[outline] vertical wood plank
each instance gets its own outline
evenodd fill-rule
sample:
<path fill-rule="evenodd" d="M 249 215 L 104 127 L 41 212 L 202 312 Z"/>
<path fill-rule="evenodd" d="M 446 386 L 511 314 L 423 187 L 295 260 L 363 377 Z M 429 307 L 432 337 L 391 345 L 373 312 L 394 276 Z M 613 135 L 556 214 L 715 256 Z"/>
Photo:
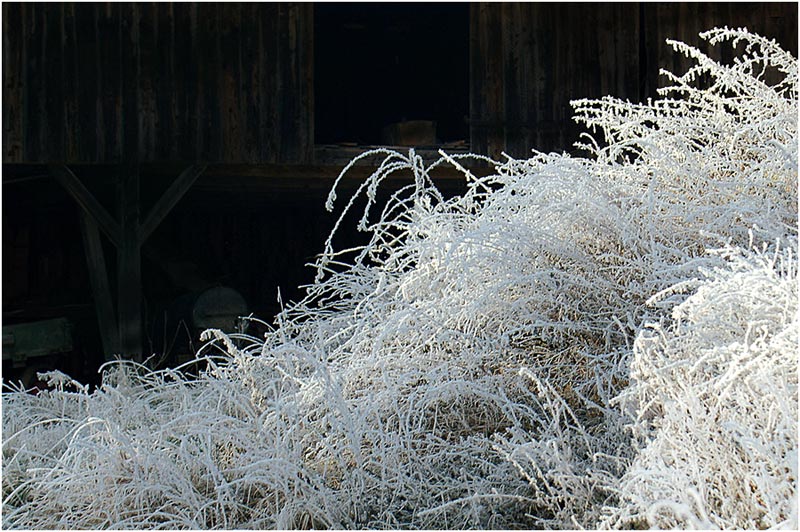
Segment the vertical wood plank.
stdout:
<path fill-rule="evenodd" d="M 181 88 L 175 77 L 175 23 L 172 3 L 159 3 L 153 5 L 149 13 L 151 21 L 155 53 L 150 54 L 147 61 L 142 60 L 141 64 L 142 76 L 147 69 L 152 79 L 151 86 L 155 88 L 148 112 L 153 114 L 154 129 L 147 144 L 153 143 L 146 160 L 164 161 L 177 160 L 177 140 L 181 135 L 176 129 L 175 111 L 176 101 L 176 94 Z M 144 59 L 144 46 L 141 46 L 142 55 Z"/>
<path fill-rule="evenodd" d="M 66 161 L 81 161 L 83 156 L 80 143 L 81 135 L 78 78 L 78 52 L 77 33 L 75 25 L 75 4 L 63 4 L 61 22 L 62 48 L 61 76 L 64 93 L 62 101 L 64 120 L 64 149 Z"/>
<path fill-rule="evenodd" d="M 541 125 L 549 111 L 550 95 L 545 84 L 552 82 L 552 75 L 548 67 L 549 47 L 550 38 L 540 30 L 540 24 L 549 22 L 542 11 L 542 7 L 538 4 L 529 4 L 526 13 L 526 20 L 523 24 L 528 24 L 528 41 L 530 49 L 528 55 L 528 60 L 531 64 L 530 77 L 526 80 L 529 85 L 525 88 L 531 93 L 529 117 L 534 124 L 535 130 L 530 134 L 535 143 L 533 147 L 543 150 L 544 136 Z"/>
<path fill-rule="evenodd" d="M 470 132 L 471 146 L 474 151 L 498 158 L 504 148 L 503 135 L 503 123 L 502 59 L 503 55 L 502 38 L 502 12 L 499 4 L 480 3 L 470 5 L 472 26 L 470 48 L 472 83 L 470 102 L 470 111 L 471 117 Z"/>
<path fill-rule="evenodd" d="M 242 160 L 251 163 L 258 160 L 257 149 L 259 137 L 258 122 L 256 111 L 258 96 L 256 89 L 256 79 L 259 66 L 253 59 L 257 54 L 256 44 L 258 37 L 258 20 L 257 15 L 258 9 L 256 4 L 243 4 L 241 17 L 242 23 L 241 40 L 239 58 L 241 76 L 240 83 L 242 100 Z"/>
<path fill-rule="evenodd" d="M 240 73 L 240 90 L 239 94 L 241 99 L 240 111 L 242 112 L 242 161 L 252 164 L 258 160 L 258 146 L 260 139 L 257 105 L 258 97 L 257 82 L 260 66 L 253 58 L 257 56 L 258 50 L 258 29 L 259 21 L 257 16 L 258 4 L 242 4 L 240 21 L 242 25 L 240 33 L 241 42 L 238 57 Z"/>
<path fill-rule="evenodd" d="M 617 87 L 624 87 L 623 97 L 636 101 L 642 100 L 639 81 L 641 76 L 641 68 L 639 54 L 639 49 L 641 33 L 640 17 L 641 5 L 638 1 L 631 4 L 621 4 L 617 5 L 615 17 L 620 39 L 616 55 L 616 64 L 621 65 L 620 73 L 617 78 Z"/>
<path fill-rule="evenodd" d="M 298 76 L 298 87 L 297 92 L 299 96 L 298 132 L 297 145 L 299 149 L 294 162 L 308 163 L 313 162 L 315 137 L 314 132 L 314 73 L 313 69 L 314 61 L 314 16 L 312 3 L 300 3 L 296 6 L 298 10 L 297 21 L 297 63 L 295 68 Z"/>
<path fill-rule="evenodd" d="M 221 6 L 220 31 L 221 60 L 222 59 L 219 83 L 221 115 L 221 127 L 225 134 L 222 139 L 222 159 L 226 161 L 241 161 L 242 129 L 239 92 L 241 67 L 240 52 L 241 5 L 234 3 L 226 3 Z"/>
<path fill-rule="evenodd" d="M 120 13 L 121 4 L 108 3 L 95 5 L 97 16 L 97 25 L 96 66 L 98 88 L 96 133 L 94 137 L 98 161 L 107 162 L 117 162 L 121 161 L 123 140 L 122 127 L 122 81 L 121 62 L 122 58 L 121 39 L 122 25 Z"/>
<path fill-rule="evenodd" d="M 520 106 L 521 112 L 521 119 L 525 127 L 526 144 L 521 148 L 525 156 L 529 155 L 531 149 L 539 147 L 535 137 L 537 116 L 536 107 L 537 99 L 536 88 L 537 62 L 534 56 L 534 32 L 530 24 L 526 24 L 526 21 L 531 19 L 533 6 L 529 4 L 521 4 L 520 19 L 516 23 L 520 36 L 519 63 L 521 85 L 519 91 L 521 102 Z"/>
<path fill-rule="evenodd" d="M 292 160 L 293 120 L 296 113 L 297 102 L 295 98 L 289 95 L 295 86 L 292 65 L 295 53 L 294 28 L 292 20 L 293 14 L 292 5 L 283 3 L 278 5 L 278 31 L 279 39 L 277 43 L 278 47 L 278 78 L 275 83 L 278 91 L 278 127 L 276 131 L 278 139 L 278 161 L 283 162 Z"/>
<path fill-rule="evenodd" d="M 493 19 L 487 16 L 492 11 L 473 5 L 471 24 L 471 113 L 473 117 L 473 149 L 496 155 L 503 150 L 515 157 L 526 157 L 532 147 L 541 150 L 568 150 L 578 137 L 579 127 L 572 122 L 571 99 L 612 94 L 622 97 L 639 96 L 639 14 L 638 5 L 502 4 L 496 8 L 501 14 Z M 489 47 L 498 42 L 500 46 L 491 52 Z M 607 64 L 616 64 L 618 68 L 602 68 Z M 492 80 L 499 80 L 499 85 L 491 86 Z M 597 30 L 598 24 L 607 29 Z"/>
<path fill-rule="evenodd" d="M 798 39 L 798 10 L 794 8 L 795 4 L 770 4 L 764 8 L 768 10 L 765 23 L 766 27 L 764 32 L 771 38 L 777 38 L 784 48 L 790 52 L 796 59 L 798 56 L 798 45 L 800 42 Z"/>
<path fill-rule="evenodd" d="M 485 117 L 488 122 L 486 126 L 486 152 L 495 159 L 501 159 L 501 153 L 505 148 L 504 120 L 505 116 L 504 94 L 502 90 L 503 76 L 503 55 L 505 51 L 503 44 L 502 8 L 488 3 L 484 7 L 486 11 L 485 16 L 489 19 L 490 29 L 481 35 L 485 49 L 485 56 L 488 62 L 488 67 L 485 71 L 486 81 L 483 95 L 486 99 L 486 113 Z M 499 34 L 494 34 L 499 30 Z"/>
<path fill-rule="evenodd" d="M 612 60 L 616 65 L 618 42 L 616 33 L 619 29 L 615 23 L 615 17 L 616 13 L 610 9 L 599 9 L 598 12 L 596 36 L 596 46 L 598 63 L 604 65 L 612 64 Z M 598 81 L 599 89 L 602 94 L 611 94 L 612 88 L 619 85 L 619 79 L 612 79 L 607 75 L 601 75 Z M 603 69 L 607 72 L 609 69 Z"/>
<path fill-rule="evenodd" d="M 173 109 L 176 137 L 171 144 L 175 145 L 175 160 L 194 161 L 199 158 L 199 152 L 194 142 L 197 112 L 194 102 L 196 102 L 196 94 L 197 62 L 199 58 L 195 57 L 193 51 L 194 41 L 196 34 L 196 26 L 191 14 L 196 11 L 194 4 L 181 3 L 173 5 L 174 21 L 172 31 L 173 46 L 174 50 L 172 64 L 173 71 L 172 78 L 175 91 L 173 102 Z"/>
<path fill-rule="evenodd" d="M 190 88 L 187 94 L 187 105 L 190 109 L 188 117 L 189 132 L 186 136 L 191 138 L 191 149 L 187 152 L 192 153 L 200 160 L 208 161 L 208 155 L 203 142 L 203 132 L 206 127 L 205 116 L 205 89 L 203 81 L 205 58 L 202 54 L 205 39 L 200 28 L 200 21 L 205 14 L 206 5 L 193 3 L 189 5 L 190 35 L 190 47 L 189 52 L 191 59 L 188 63 L 190 67 L 187 73 Z"/>
<path fill-rule="evenodd" d="M 659 79 L 658 70 L 659 48 L 666 45 L 660 42 L 660 33 L 658 29 L 658 17 L 660 13 L 659 4 L 644 2 L 640 5 L 641 13 L 640 19 L 641 31 L 640 64 L 641 74 L 644 80 L 641 84 L 643 98 L 655 97 Z"/>
<path fill-rule="evenodd" d="M 524 146 L 527 140 L 523 132 L 522 124 L 523 120 L 522 113 L 520 85 L 522 81 L 519 76 L 520 61 L 519 50 L 522 45 L 520 41 L 520 29 L 517 23 L 521 15 L 519 3 L 503 3 L 502 8 L 504 24 L 502 36 L 503 56 L 502 60 L 503 98 L 503 119 L 505 123 L 503 134 L 503 151 L 514 157 L 520 157 L 524 152 Z"/>
<path fill-rule="evenodd" d="M 72 67 L 70 76 L 74 78 L 75 100 L 74 108 L 76 114 L 70 120 L 75 121 L 71 128 L 76 138 L 72 140 L 76 146 L 77 154 L 74 162 L 99 162 L 95 139 L 101 131 L 98 127 L 98 103 L 102 97 L 98 90 L 100 82 L 100 75 L 97 71 L 96 49 L 98 45 L 97 26 L 97 9 L 91 4 L 76 3 L 69 6 L 72 16 L 66 19 L 65 31 L 74 45 L 68 60 Z"/>
<path fill-rule="evenodd" d="M 44 48 L 43 12 L 38 6 L 31 4 L 26 9 L 25 25 L 24 29 L 26 45 L 25 56 L 23 108 L 24 140 L 24 161 L 41 161 L 43 140 L 41 136 L 46 128 L 42 123 L 45 117 L 44 68 L 43 60 Z"/>
<path fill-rule="evenodd" d="M 139 170 L 137 165 L 131 164 L 122 167 L 117 186 L 117 201 L 122 237 L 117 256 L 118 326 L 120 338 L 120 351 L 123 356 L 141 362 L 143 358 L 142 347 L 142 316 L 141 305 L 142 291 L 141 268 L 141 251 L 139 235 L 140 202 L 139 197 Z"/>
<path fill-rule="evenodd" d="M 221 109 L 219 96 L 219 75 L 221 67 L 220 39 L 219 28 L 220 7 L 218 4 L 206 3 L 197 5 L 198 21 L 198 49 L 199 93 L 198 97 L 200 101 L 199 109 L 201 120 L 197 131 L 198 135 L 198 145 L 201 155 L 201 159 L 211 162 L 217 162 L 221 160 L 222 146 Z"/>
<path fill-rule="evenodd" d="M 138 106 L 138 116 L 122 117 L 126 121 L 130 119 L 138 118 L 138 152 L 141 160 L 158 160 L 161 152 L 166 147 L 160 145 L 164 139 L 158 137 L 163 126 L 162 111 L 158 103 L 164 97 L 163 92 L 171 89 L 171 80 L 165 79 L 164 72 L 160 71 L 158 67 L 163 57 L 168 51 L 160 39 L 161 34 L 159 30 L 160 17 L 158 11 L 161 4 L 149 3 L 140 5 L 138 29 L 140 45 L 139 50 L 139 74 L 137 78 Z"/>
<path fill-rule="evenodd" d="M 49 160 L 66 160 L 64 147 L 65 127 L 64 103 L 65 97 L 63 82 L 63 39 L 62 4 L 42 4 L 44 16 L 44 53 L 42 57 L 42 62 L 44 69 L 45 83 L 43 92 L 45 100 L 45 118 L 41 123 L 44 129 L 39 135 L 42 140 L 43 152 Z"/>
<path fill-rule="evenodd" d="M 139 111 L 140 47 L 139 39 L 141 7 L 137 4 L 126 4 L 121 7 L 120 37 L 121 41 L 120 59 L 121 67 L 121 112 L 122 134 L 121 159 L 124 163 L 136 163 L 139 159 L 139 134 L 141 123 L 141 115 Z"/>
<path fill-rule="evenodd" d="M 26 7 L 22 4 L 13 5 L 8 3 L 2 3 L 2 10 L 3 20 L 2 24 L 3 38 L 2 63 L 3 75 L 3 163 L 15 163 L 23 161 L 23 117 L 25 64 L 23 60 L 26 48 L 24 40 L 25 17 Z"/>
<path fill-rule="evenodd" d="M 561 96 L 569 87 L 568 72 L 565 77 L 565 70 L 573 56 L 570 37 L 561 33 L 562 20 L 567 14 L 563 12 L 565 6 L 558 4 L 547 4 L 540 7 L 548 13 L 545 19 L 549 21 L 546 26 L 539 26 L 540 30 L 546 27 L 548 35 L 553 35 L 553 39 L 548 39 L 546 52 L 539 56 L 546 66 L 547 80 L 546 92 L 549 101 L 548 110 L 545 116 L 541 117 L 541 123 L 548 121 L 553 122 L 560 113 L 562 101 Z M 553 136 L 551 132 L 543 137 L 543 142 Z"/>
<path fill-rule="evenodd" d="M 178 129 L 178 98 L 182 88 L 178 80 L 175 63 L 177 52 L 176 27 L 175 4 L 171 2 L 165 5 L 168 18 L 167 33 L 168 37 L 165 41 L 167 53 L 165 54 L 166 60 L 165 77 L 170 84 L 170 90 L 166 92 L 168 98 L 165 122 L 168 130 L 162 143 L 166 148 L 164 156 L 165 160 L 179 160 L 178 144 L 177 140 L 182 134 L 182 130 Z"/>
<path fill-rule="evenodd" d="M 278 161 L 287 163 L 309 161 L 313 155 L 313 118 L 310 114 L 313 108 L 313 80 L 309 75 L 313 58 L 311 48 L 313 44 L 313 9 L 309 4 L 287 3 L 278 5 L 278 45 L 277 59 L 278 65 L 276 86 L 278 91 L 277 116 L 277 126 Z"/>
<path fill-rule="evenodd" d="M 277 124 L 278 96 L 277 92 L 278 82 L 278 39 L 277 35 L 278 23 L 278 4 L 260 4 L 259 17 L 259 34 L 258 61 L 260 74 L 257 80 L 258 84 L 258 124 L 260 140 L 259 160 L 268 163 L 276 162 L 278 149 L 276 132 Z"/>

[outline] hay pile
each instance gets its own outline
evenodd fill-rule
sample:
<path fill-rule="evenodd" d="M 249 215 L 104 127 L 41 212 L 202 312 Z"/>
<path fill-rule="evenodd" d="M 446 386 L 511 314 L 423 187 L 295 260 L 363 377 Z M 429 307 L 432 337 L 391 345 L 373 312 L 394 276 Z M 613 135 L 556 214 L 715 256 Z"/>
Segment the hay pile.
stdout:
<path fill-rule="evenodd" d="M 197 356 L 198 376 L 179 369 L 152 371 L 125 361 L 106 367 L 103 387 L 91 392 L 62 374 L 49 374 L 55 389 L 35 396 L 15 391 L 3 395 L 3 526 L 9 528 L 549 528 L 650 526 L 797 527 L 797 62 L 774 43 L 742 30 L 716 29 L 703 35 L 713 43 L 736 42 L 745 47 L 733 65 L 720 65 L 680 42 L 672 45 L 697 63 L 656 101 L 638 104 L 611 99 L 575 101 L 577 116 L 596 136 L 584 139 L 589 158 L 535 152 L 530 159 L 494 162 L 495 174 L 478 179 L 465 170 L 468 192 L 446 201 L 428 177 L 430 170 L 417 155 L 388 152 L 381 168 L 357 192 L 368 200 L 359 226 L 371 236 L 367 246 L 337 252 L 329 240 L 305 299 L 286 308 L 264 339 L 208 332 L 216 340 Z M 373 199 L 383 178 L 409 168 L 416 180 L 379 207 Z M 435 165 L 464 163 L 443 153 Z M 779 81 L 763 83 L 765 70 Z"/>

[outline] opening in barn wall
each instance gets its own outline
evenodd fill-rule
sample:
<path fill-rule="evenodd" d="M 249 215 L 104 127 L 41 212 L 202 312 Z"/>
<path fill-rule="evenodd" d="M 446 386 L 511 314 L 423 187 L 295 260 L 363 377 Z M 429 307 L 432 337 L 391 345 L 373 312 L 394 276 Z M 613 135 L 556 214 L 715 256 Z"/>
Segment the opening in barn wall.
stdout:
<path fill-rule="evenodd" d="M 469 5 L 465 3 L 423 3 L 412 6 L 394 3 L 366 4 L 321 3 L 315 6 L 314 18 L 315 140 L 316 144 L 409 145 L 466 144 L 468 140 L 469 88 Z"/>
<path fill-rule="evenodd" d="M 796 3 L 618 4 L 254 4 L 159 3 L 155 4 L 3 3 L 3 326 L 37 324 L 44 330 L 69 331 L 71 343 L 55 342 L 46 356 L 4 362 L 4 377 L 18 377 L 35 366 L 57 365 L 84 381 L 96 380 L 95 368 L 107 358 L 103 340 L 118 334 L 120 296 L 120 253 L 105 229 L 120 222 L 115 176 L 125 169 L 137 168 L 139 183 L 138 215 L 141 225 L 186 170 L 200 164 L 205 168 L 176 198 L 140 246 L 138 258 L 141 270 L 139 343 L 171 363 L 197 345 L 197 330 L 188 335 L 190 308 L 210 289 L 225 287 L 240 295 L 247 311 L 267 320 L 278 310 L 277 287 L 286 301 L 301 296 L 297 286 L 311 281 L 312 271 L 304 267 L 319 251 L 336 217 L 323 211 L 325 193 L 343 165 L 369 145 L 426 145 L 429 160 L 440 145 L 450 151 L 525 156 L 530 148 L 569 151 L 579 129 L 570 119 L 569 99 L 613 94 L 634 100 L 653 95 L 659 83 L 653 65 L 680 71 L 663 40 L 670 36 L 697 45 L 697 31 L 717 25 L 742 26 L 776 39 L 797 54 Z M 112 220 L 103 222 L 55 177 L 53 167 L 66 167 Z M 456 171 L 438 176 L 444 189 L 455 193 L 463 185 Z M 352 187 L 371 172 L 368 160 L 347 184 Z M 364 237 L 353 229 L 340 237 L 353 243 Z M 69 329 L 59 329 L 52 319 L 67 319 Z M 229 309 L 241 302 L 226 292 Z M 182 353 L 164 347 L 186 345 Z M 98 315 L 111 316 L 104 327 Z"/>

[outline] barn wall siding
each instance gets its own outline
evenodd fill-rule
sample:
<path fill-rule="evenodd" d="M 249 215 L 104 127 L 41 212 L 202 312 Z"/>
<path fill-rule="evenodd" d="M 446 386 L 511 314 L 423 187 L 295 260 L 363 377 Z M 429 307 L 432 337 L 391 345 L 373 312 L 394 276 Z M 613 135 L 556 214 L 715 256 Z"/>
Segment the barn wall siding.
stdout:
<path fill-rule="evenodd" d="M 656 89 L 666 83 L 658 73 L 660 68 L 682 73 L 691 64 L 689 60 L 677 55 L 665 42 L 669 37 L 698 47 L 716 59 L 730 60 L 730 50 L 709 49 L 697 34 L 714 26 L 743 27 L 777 40 L 797 55 L 797 5 L 789 3 L 483 3 L 471 5 L 471 147 L 475 151 L 497 157 L 504 151 L 513 157 L 526 157 L 532 147 L 544 151 L 569 149 L 578 138 L 580 128 L 571 121 L 572 111 L 570 100 L 580 98 L 597 98 L 607 95 L 638 101 L 657 96 Z"/>
<path fill-rule="evenodd" d="M 53 162 L 79 163 L 192 162 L 259 164 L 314 163 L 313 3 L 47 3 L 3 3 L 3 162 L 8 163 Z M 638 101 L 653 95 L 664 80 L 658 76 L 659 67 L 679 72 L 689 64 L 663 42 L 669 37 L 700 45 L 697 33 L 717 25 L 742 26 L 774 38 L 797 54 L 797 9 L 794 3 L 478 3 L 470 5 L 470 130 L 472 151 L 498 156 L 503 151 L 521 158 L 533 147 L 543 150 L 570 149 L 580 130 L 571 120 L 570 99 L 613 95 Z"/>
<path fill-rule="evenodd" d="M 637 3 L 617 4 L 502 3 L 498 4 L 472 4 L 472 72 L 471 141 L 473 149 L 498 157 L 502 151 L 516 157 L 523 157 L 534 147 L 547 150 L 559 148 L 568 149 L 576 134 L 576 128 L 571 125 L 570 99 L 599 96 L 610 93 L 633 99 L 639 97 L 639 9 Z"/>
<path fill-rule="evenodd" d="M 26 75 L 23 58 L 25 54 L 25 41 L 22 37 L 26 6 L 22 5 L 11 10 L 5 3 L 2 7 L 3 23 L 3 45 L 2 49 L 3 81 L 3 161 L 19 161 L 23 159 L 23 110 L 20 104 L 23 100 L 22 95 L 23 80 Z"/>
<path fill-rule="evenodd" d="M 744 3 L 711 2 L 707 3 L 642 3 L 644 25 L 646 64 L 651 65 L 643 75 L 646 79 L 647 95 L 654 94 L 656 88 L 666 86 L 666 79 L 658 74 L 658 69 L 664 69 L 678 73 L 683 72 L 693 64 L 690 60 L 676 53 L 664 42 L 668 39 L 677 40 L 697 47 L 716 60 L 730 61 L 734 55 L 730 47 L 709 47 L 697 34 L 717 26 L 727 26 L 731 28 L 745 27 L 754 32 L 776 40 L 787 50 L 797 57 L 798 15 L 796 3 Z"/>
<path fill-rule="evenodd" d="M 311 4 L 197 3 L 17 4 L 3 3 L 3 134 L 3 162 L 58 162 L 81 163 L 193 161 L 252 163 L 310 162 L 313 152 L 313 91 L 311 74 L 313 17 Z"/>

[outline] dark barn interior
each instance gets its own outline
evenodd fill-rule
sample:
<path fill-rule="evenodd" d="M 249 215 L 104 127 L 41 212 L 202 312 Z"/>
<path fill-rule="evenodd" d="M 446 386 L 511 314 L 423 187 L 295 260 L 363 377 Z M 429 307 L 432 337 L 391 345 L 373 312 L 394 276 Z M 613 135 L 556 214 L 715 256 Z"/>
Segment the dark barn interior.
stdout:
<path fill-rule="evenodd" d="M 679 72 L 687 64 L 663 42 L 670 37 L 705 48 L 696 34 L 715 26 L 743 27 L 773 38 L 797 56 L 797 3 L 449 3 L 381 4 L 285 3 L 4 3 L 2 7 L 3 130 L 2 271 L 3 378 L 33 383 L 36 371 L 56 367 L 85 382 L 96 382 L 98 365 L 117 354 L 142 361 L 155 352 L 152 364 L 173 364 L 197 349 L 200 329 L 211 326 L 233 329 L 236 316 L 252 314 L 267 321 L 279 310 L 278 287 L 285 302 L 302 296 L 299 286 L 314 279 L 312 269 L 304 267 L 320 251 L 337 215 L 324 211 L 325 196 L 339 171 L 354 156 L 372 146 L 416 147 L 431 162 L 439 150 L 525 157 L 531 148 L 569 152 L 580 131 L 571 120 L 570 99 L 612 95 L 636 101 L 657 95 L 659 67 Z M 457 193 L 462 185 L 459 172 L 443 169 L 434 175 L 445 192 Z M 374 168 L 375 161 L 365 160 L 344 184 L 351 192 Z M 342 245 L 361 239 L 354 229 L 339 235 Z M 402 174 L 385 191 L 409 181 Z"/>

